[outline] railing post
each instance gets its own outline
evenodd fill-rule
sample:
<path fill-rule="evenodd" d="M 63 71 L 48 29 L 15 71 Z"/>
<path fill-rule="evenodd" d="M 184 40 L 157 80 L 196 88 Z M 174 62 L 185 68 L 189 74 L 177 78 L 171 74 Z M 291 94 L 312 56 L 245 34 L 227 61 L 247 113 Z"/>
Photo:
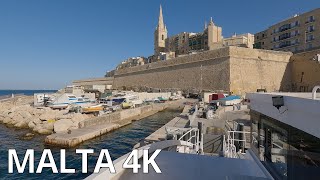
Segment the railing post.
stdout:
<path fill-rule="evenodd" d="M 202 122 L 198 122 L 199 136 L 200 150 L 201 155 L 203 151 L 203 136 L 202 138 L 203 130 L 203 123 Z"/>
<path fill-rule="evenodd" d="M 316 94 L 318 89 L 320 89 L 320 86 L 315 86 L 312 91 L 312 99 L 315 100 L 316 98 Z"/>
<path fill-rule="evenodd" d="M 245 144 L 244 140 L 245 138 L 244 129 L 244 125 L 243 123 L 239 123 L 239 149 L 243 149 L 242 150 L 243 153 L 245 149 Z"/>

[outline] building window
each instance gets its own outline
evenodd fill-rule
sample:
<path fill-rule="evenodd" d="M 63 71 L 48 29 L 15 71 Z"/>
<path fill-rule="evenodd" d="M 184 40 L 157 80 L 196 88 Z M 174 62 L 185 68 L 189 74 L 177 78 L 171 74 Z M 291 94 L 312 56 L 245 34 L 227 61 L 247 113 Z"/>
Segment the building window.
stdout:
<path fill-rule="evenodd" d="M 316 21 L 315 20 L 314 16 L 309 16 L 309 17 L 306 23 L 312 22 Z"/>
<path fill-rule="evenodd" d="M 308 27 L 308 31 L 306 32 L 313 32 L 315 30 L 313 25 Z"/>
<path fill-rule="evenodd" d="M 164 35 L 162 35 L 162 40 L 164 40 Z"/>
<path fill-rule="evenodd" d="M 300 83 L 302 83 L 303 82 L 304 72 L 301 72 L 301 76 Z"/>
<path fill-rule="evenodd" d="M 311 43 L 310 42 L 307 46 L 308 49 L 311 49 L 313 47 Z"/>
<path fill-rule="evenodd" d="M 307 42 L 310 41 L 314 40 L 314 36 L 315 35 L 312 34 L 308 35 L 306 40 Z"/>

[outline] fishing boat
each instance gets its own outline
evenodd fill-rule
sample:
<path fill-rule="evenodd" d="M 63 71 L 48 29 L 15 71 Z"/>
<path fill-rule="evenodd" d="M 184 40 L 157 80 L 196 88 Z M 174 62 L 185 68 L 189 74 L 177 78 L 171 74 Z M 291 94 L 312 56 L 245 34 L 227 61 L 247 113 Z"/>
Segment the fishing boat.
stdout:
<path fill-rule="evenodd" d="M 54 99 L 53 101 L 49 102 L 47 106 L 52 108 L 53 109 L 65 109 L 69 107 L 69 105 L 76 105 L 83 106 L 88 105 L 92 103 L 93 103 L 93 101 L 87 98 L 81 97 L 76 97 L 75 95 L 71 94 L 62 94 Z"/>
<path fill-rule="evenodd" d="M 99 104 L 97 105 L 90 106 L 84 107 L 82 108 L 82 112 L 85 113 L 89 113 L 103 111 L 104 109 L 103 105 Z"/>

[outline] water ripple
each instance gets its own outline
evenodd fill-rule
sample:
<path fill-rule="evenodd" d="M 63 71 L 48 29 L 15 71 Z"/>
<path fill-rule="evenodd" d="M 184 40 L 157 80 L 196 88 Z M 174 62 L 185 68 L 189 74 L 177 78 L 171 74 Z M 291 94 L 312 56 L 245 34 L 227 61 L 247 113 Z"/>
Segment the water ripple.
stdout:
<path fill-rule="evenodd" d="M 7 160 L 8 149 L 16 149 L 21 162 L 26 149 L 35 149 L 35 168 L 36 168 L 40 159 L 43 149 L 51 149 L 53 156 L 54 156 L 57 167 L 60 167 L 60 148 L 49 146 L 45 146 L 43 143 L 45 136 L 37 135 L 31 140 L 20 140 L 20 137 L 29 132 L 28 130 L 18 130 L 5 127 L 3 124 L 0 124 L 0 140 L 1 144 L 0 151 L 0 179 L 20 179 L 52 179 L 56 180 L 73 179 L 83 179 L 92 173 L 101 149 L 108 149 L 113 160 L 131 151 L 133 146 L 169 121 L 180 113 L 176 111 L 163 111 L 138 121 L 136 121 L 129 125 L 107 134 L 85 142 L 76 148 L 71 148 L 66 150 L 66 156 L 67 154 L 66 163 L 68 168 L 76 168 L 76 174 L 53 174 L 50 169 L 44 168 L 42 174 L 28 174 L 28 169 L 27 167 L 25 173 L 21 174 L 16 173 L 12 174 L 8 174 L 8 158 Z M 82 174 L 81 171 L 82 162 L 81 155 L 75 153 L 75 149 L 94 149 L 95 153 L 88 156 L 88 166 L 89 174 Z"/>

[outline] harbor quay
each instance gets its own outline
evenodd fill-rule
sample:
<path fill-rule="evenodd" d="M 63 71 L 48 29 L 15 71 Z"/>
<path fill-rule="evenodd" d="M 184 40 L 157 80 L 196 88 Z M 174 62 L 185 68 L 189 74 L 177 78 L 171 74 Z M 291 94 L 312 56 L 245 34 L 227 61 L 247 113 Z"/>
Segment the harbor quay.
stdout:
<path fill-rule="evenodd" d="M 49 135 L 45 139 L 45 144 L 50 145 L 64 147 L 73 147 L 85 141 L 99 136 L 129 124 L 134 121 L 144 118 L 166 109 L 173 109 L 178 110 L 183 108 L 184 102 L 189 100 L 183 99 L 180 95 L 170 96 L 171 93 L 140 93 L 140 97 L 144 100 L 139 100 L 138 96 L 132 95 L 132 91 L 127 93 L 115 91 L 115 97 L 109 97 L 109 101 L 105 98 L 100 99 L 100 103 L 91 101 L 83 102 L 83 97 L 78 98 L 81 102 L 69 102 L 75 95 L 68 94 L 70 98 L 64 99 L 67 93 L 56 93 L 48 94 L 42 93 L 31 96 L 25 96 L 21 95 L 4 99 L 0 102 L 1 109 L 0 114 L 0 121 L 8 127 L 22 129 L 29 129 L 32 131 L 24 135 L 23 139 L 31 139 L 37 134 Z M 49 99 L 55 97 L 55 101 L 50 105 L 44 105 L 44 97 Z M 115 101 L 120 101 L 120 104 L 115 104 Z M 56 102 L 60 102 L 56 107 Z M 130 97 L 130 103 L 128 100 Z"/>
<path fill-rule="evenodd" d="M 169 102 L 161 104 L 147 105 L 147 106 L 124 110 L 119 112 L 117 112 L 103 116 L 91 118 L 86 120 L 79 123 L 79 129 L 73 130 L 72 129 L 71 133 L 65 132 L 57 133 L 47 136 L 45 140 L 46 144 L 64 147 L 69 147 L 67 148 L 73 147 L 87 140 L 94 138 L 132 123 L 132 121 L 136 121 L 154 114 L 158 112 L 169 108 L 174 109 L 182 109 L 184 100 L 177 100 L 179 101 Z"/>

